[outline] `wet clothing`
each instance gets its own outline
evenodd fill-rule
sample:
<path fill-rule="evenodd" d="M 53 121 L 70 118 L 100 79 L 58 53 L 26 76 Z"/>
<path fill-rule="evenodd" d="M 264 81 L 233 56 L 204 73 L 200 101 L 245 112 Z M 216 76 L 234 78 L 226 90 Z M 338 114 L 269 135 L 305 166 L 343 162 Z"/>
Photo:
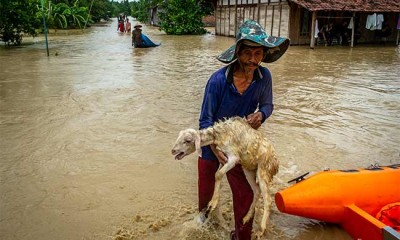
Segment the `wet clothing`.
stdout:
<path fill-rule="evenodd" d="M 254 73 L 254 80 L 242 95 L 237 90 L 233 83 L 233 73 L 234 63 L 224 67 L 213 74 L 208 81 L 205 91 L 202 108 L 199 121 L 200 125 L 200 130 L 212 126 L 217 121 L 226 118 L 237 116 L 244 117 L 255 112 L 257 108 L 263 115 L 262 123 L 272 114 L 273 108 L 273 98 L 271 73 L 267 68 L 260 66 Z M 202 156 L 204 159 L 217 161 L 216 157 L 209 146 L 202 147 Z"/>
<path fill-rule="evenodd" d="M 134 28 L 134 30 L 132 32 L 132 46 L 137 47 L 141 47 L 143 41 L 141 37 L 142 33 L 142 30 L 138 28 Z"/>
<path fill-rule="evenodd" d="M 124 22 L 122 21 L 121 20 L 118 24 L 118 29 L 120 32 L 124 32 L 125 30 Z"/>
<path fill-rule="evenodd" d="M 227 179 L 231 189 L 233 197 L 233 205 L 235 224 L 235 229 L 234 233 L 235 239 L 246 240 L 251 240 L 253 218 L 249 220 L 246 224 L 243 224 L 243 219 L 246 215 L 250 207 L 253 200 L 253 192 L 245 176 L 241 165 L 236 165 L 234 168 L 227 172 Z M 215 180 L 215 174 L 219 167 L 219 161 L 213 161 L 205 160 L 199 157 L 198 162 L 199 181 L 198 186 L 199 192 L 198 196 L 199 200 L 199 211 L 206 208 L 213 195 Z"/>
<path fill-rule="evenodd" d="M 237 116 L 244 117 L 254 112 L 258 109 L 262 114 L 262 123 L 271 115 L 273 110 L 272 83 L 271 72 L 266 68 L 261 66 L 254 71 L 253 80 L 242 95 L 237 91 L 233 81 L 234 64 L 238 64 L 234 62 L 229 65 L 218 70 L 211 76 L 206 86 L 199 122 L 200 130 L 211 126 L 217 121 L 226 118 Z M 247 240 L 251 240 L 253 219 L 243 225 L 243 219 L 247 213 L 253 200 L 253 192 L 246 178 L 241 165 L 237 165 L 227 173 L 227 177 L 232 193 L 235 224 L 235 230 L 232 235 L 233 239 Z M 203 210 L 211 199 L 213 194 L 215 183 L 215 174 L 219 167 L 219 162 L 209 146 L 202 147 L 202 156 L 198 160 L 198 183 L 199 211 Z"/>

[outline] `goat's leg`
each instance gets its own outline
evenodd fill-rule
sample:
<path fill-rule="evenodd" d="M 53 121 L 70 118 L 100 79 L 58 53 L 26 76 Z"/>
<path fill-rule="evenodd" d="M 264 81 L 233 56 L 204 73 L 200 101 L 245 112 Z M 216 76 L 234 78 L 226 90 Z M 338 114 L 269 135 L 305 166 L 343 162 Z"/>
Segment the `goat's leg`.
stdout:
<path fill-rule="evenodd" d="M 220 184 L 223 176 L 236 165 L 236 161 L 233 160 L 228 158 L 228 160 L 226 164 L 216 172 L 215 177 L 215 185 L 212 199 L 210 201 L 208 204 L 207 212 L 213 211 L 217 205 L 219 200 L 219 194 Z"/>
<path fill-rule="evenodd" d="M 256 171 L 252 171 L 245 169 L 243 169 L 245 175 L 247 180 L 251 187 L 253 191 L 253 201 L 246 215 L 243 219 L 243 223 L 245 224 L 246 223 L 253 217 L 255 210 L 256 204 L 260 194 L 260 189 L 256 181 Z"/>
<path fill-rule="evenodd" d="M 269 173 L 261 172 L 266 170 L 259 167 L 257 170 L 257 178 L 259 186 L 261 190 L 261 193 L 263 197 L 263 216 L 260 225 L 261 225 L 261 229 L 259 233 L 257 235 L 258 238 L 262 236 L 265 232 L 270 213 L 270 208 L 272 203 L 272 199 L 269 194 L 268 190 L 270 183 L 270 178 L 267 174 Z"/>

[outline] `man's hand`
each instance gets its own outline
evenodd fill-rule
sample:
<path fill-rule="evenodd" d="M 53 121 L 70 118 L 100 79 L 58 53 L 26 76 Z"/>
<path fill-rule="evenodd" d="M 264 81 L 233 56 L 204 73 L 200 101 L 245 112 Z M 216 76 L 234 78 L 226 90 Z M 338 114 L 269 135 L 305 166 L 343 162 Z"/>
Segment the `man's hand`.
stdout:
<path fill-rule="evenodd" d="M 221 151 L 217 149 L 215 144 L 212 144 L 210 145 L 211 149 L 216 156 L 218 160 L 220 163 L 220 164 L 224 165 L 227 161 L 228 160 L 225 154 Z"/>
<path fill-rule="evenodd" d="M 257 113 L 253 113 L 249 115 L 248 115 L 246 119 L 248 123 L 249 123 L 252 128 L 257 129 L 261 126 L 262 117 L 262 113 L 260 112 L 255 112 Z"/>

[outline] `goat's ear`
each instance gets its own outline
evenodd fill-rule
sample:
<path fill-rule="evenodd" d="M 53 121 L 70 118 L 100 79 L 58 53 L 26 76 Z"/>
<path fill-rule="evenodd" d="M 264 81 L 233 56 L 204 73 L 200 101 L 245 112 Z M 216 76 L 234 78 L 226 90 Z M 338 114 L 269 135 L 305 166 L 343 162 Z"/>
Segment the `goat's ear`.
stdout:
<path fill-rule="evenodd" d="M 201 143 L 200 134 L 196 133 L 194 137 L 195 137 L 195 147 L 198 154 L 200 158 L 201 156 L 202 158 L 202 154 Z"/>

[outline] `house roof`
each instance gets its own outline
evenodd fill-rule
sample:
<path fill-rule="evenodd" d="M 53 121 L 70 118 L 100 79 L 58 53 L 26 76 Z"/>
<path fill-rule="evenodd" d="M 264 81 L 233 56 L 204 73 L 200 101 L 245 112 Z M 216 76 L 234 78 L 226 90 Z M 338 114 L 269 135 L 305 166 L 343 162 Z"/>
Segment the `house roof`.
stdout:
<path fill-rule="evenodd" d="M 400 12 L 400 0 L 289 0 L 289 1 L 299 5 L 311 11 L 340 11 L 363 12 Z"/>

